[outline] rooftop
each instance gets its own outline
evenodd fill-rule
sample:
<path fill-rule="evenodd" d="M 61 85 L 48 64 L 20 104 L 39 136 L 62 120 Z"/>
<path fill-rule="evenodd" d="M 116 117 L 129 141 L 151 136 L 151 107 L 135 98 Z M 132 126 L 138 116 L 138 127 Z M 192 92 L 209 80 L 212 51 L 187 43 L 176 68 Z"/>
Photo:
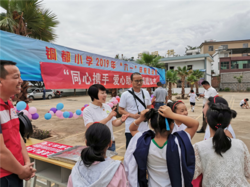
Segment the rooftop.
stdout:
<path fill-rule="evenodd" d="M 163 58 L 159 60 L 162 61 L 173 61 L 189 59 L 199 58 L 203 58 L 207 57 L 212 59 L 210 60 L 213 61 L 212 57 L 208 54 L 198 54 L 196 55 L 189 55 L 183 56 L 173 57 Z"/>
<path fill-rule="evenodd" d="M 209 41 L 201 43 L 202 44 L 198 47 L 200 48 L 205 44 L 209 44 L 220 43 L 224 43 L 237 42 L 241 42 L 246 41 L 250 42 L 250 39 L 244 39 L 242 40 L 236 40 L 222 41 Z"/>

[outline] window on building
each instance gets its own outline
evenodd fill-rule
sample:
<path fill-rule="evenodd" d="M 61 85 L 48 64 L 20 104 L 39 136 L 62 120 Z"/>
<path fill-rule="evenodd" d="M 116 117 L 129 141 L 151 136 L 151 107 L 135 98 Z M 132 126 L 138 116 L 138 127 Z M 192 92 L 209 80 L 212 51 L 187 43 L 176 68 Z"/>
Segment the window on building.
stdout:
<path fill-rule="evenodd" d="M 248 53 L 243 53 L 242 56 L 248 56 Z"/>
<path fill-rule="evenodd" d="M 229 62 L 221 62 L 221 70 L 229 69 Z"/>
<path fill-rule="evenodd" d="M 243 43 L 243 48 L 248 48 L 248 43 Z"/>
<path fill-rule="evenodd" d="M 213 51 L 213 46 L 209 46 L 208 49 L 208 51 Z"/>
<path fill-rule="evenodd" d="M 174 70 L 174 66 L 170 66 L 170 70 Z"/>
<path fill-rule="evenodd" d="M 224 50 L 227 50 L 228 49 L 228 45 L 221 45 Z"/>
<path fill-rule="evenodd" d="M 187 70 L 192 70 L 192 65 L 187 65 Z"/>
<path fill-rule="evenodd" d="M 232 61 L 231 64 L 231 69 L 245 69 L 250 68 L 250 60 L 247 61 L 247 60 L 243 61 Z"/>

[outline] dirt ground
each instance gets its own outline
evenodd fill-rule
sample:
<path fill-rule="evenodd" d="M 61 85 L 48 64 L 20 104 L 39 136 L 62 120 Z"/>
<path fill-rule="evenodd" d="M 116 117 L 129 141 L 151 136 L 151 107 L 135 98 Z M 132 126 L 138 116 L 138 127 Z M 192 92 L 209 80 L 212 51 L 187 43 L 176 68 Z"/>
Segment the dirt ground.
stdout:
<path fill-rule="evenodd" d="M 37 126 L 38 128 L 46 130 L 51 130 L 53 136 L 44 140 L 65 144 L 74 146 L 77 145 L 85 145 L 85 139 L 84 135 L 86 130 L 82 117 L 80 117 L 77 119 L 72 118 L 70 119 L 60 119 L 54 116 L 49 120 L 45 120 L 44 115 L 48 112 L 50 108 L 55 107 L 60 102 L 64 104 L 64 108 L 63 111 L 69 111 L 74 112 L 78 109 L 80 109 L 86 104 L 90 103 L 91 101 L 89 96 L 79 96 L 75 97 L 54 98 L 50 100 L 34 100 L 28 105 L 36 107 L 40 116 L 38 120 L 33 120 L 32 124 Z M 244 98 L 249 98 L 249 93 L 223 92 L 219 94 L 221 94 L 228 102 L 231 108 L 237 111 L 237 117 L 231 121 L 232 126 L 235 132 L 237 138 L 242 140 L 247 146 L 250 151 L 250 110 L 241 109 L 239 105 L 240 101 Z M 124 156 L 125 152 L 125 126 L 124 124 L 119 127 L 113 127 L 114 134 L 116 143 L 116 150 L 120 156 Z M 201 127 L 202 121 L 202 99 L 196 102 L 195 112 L 191 112 L 190 107 L 189 100 L 183 100 L 188 108 L 189 113 L 188 115 L 198 120 Z M 192 144 L 203 140 L 204 136 L 204 133 L 200 134 L 196 134 L 192 140 Z M 108 97 L 107 101 L 110 99 Z"/>

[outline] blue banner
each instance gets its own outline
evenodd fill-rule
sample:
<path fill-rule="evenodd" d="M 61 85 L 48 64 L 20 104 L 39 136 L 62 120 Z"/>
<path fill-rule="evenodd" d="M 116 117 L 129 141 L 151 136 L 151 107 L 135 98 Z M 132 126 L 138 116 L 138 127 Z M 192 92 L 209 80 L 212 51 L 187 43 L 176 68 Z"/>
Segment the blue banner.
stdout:
<path fill-rule="evenodd" d="M 130 73 L 139 72 L 146 75 L 159 75 L 161 83 L 165 83 L 165 69 L 153 68 L 133 62 L 125 61 L 91 53 L 70 48 L 39 40 L 23 36 L 18 35 L 0 30 L 0 40 L 1 44 L 0 49 L 0 59 L 5 60 L 10 60 L 16 62 L 18 67 L 20 70 L 22 79 L 30 81 L 43 81 L 41 74 L 40 62 L 47 62 L 91 68 L 105 70 L 116 71 Z"/>

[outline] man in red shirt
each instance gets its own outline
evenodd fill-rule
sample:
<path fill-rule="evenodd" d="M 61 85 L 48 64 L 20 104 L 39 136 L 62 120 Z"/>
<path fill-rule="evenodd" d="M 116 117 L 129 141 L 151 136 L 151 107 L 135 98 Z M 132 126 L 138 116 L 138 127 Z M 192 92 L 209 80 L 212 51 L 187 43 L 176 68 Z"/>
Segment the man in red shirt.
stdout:
<path fill-rule="evenodd" d="M 21 93 L 21 87 L 22 81 L 19 69 L 17 68 L 16 63 L 12 62 L 13 61 L 0 60 L 0 186 L 17 187 L 23 187 L 23 180 L 28 180 L 35 175 L 36 170 L 32 167 L 34 163 L 30 163 L 30 161 L 25 144 L 19 132 L 19 120 L 11 101 L 8 99 L 13 95 Z"/>

